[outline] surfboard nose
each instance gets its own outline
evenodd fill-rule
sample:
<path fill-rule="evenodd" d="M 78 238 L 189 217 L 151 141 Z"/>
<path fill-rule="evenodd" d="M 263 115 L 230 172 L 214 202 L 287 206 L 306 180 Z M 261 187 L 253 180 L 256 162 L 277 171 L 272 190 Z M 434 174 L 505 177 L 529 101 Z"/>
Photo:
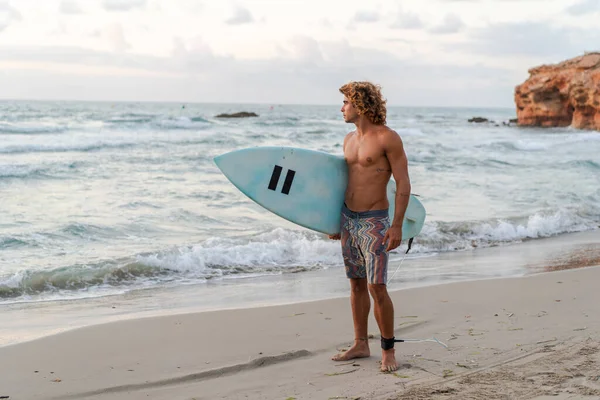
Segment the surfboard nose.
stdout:
<path fill-rule="evenodd" d="M 222 171 L 224 170 L 225 166 L 229 164 L 229 162 L 227 162 L 232 160 L 232 156 L 234 156 L 235 151 L 230 151 L 232 152 L 227 152 L 213 157 L 213 160 L 217 167 Z"/>

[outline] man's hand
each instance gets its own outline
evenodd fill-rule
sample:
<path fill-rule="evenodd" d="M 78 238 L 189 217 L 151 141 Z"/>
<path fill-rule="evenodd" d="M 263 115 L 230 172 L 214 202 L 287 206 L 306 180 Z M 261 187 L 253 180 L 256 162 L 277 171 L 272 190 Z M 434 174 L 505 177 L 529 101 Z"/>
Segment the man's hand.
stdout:
<path fill-rule="evenodd" d="M 396 248 L 400 245 L 402 237 L 402 226 L 391 226 L 387 231 L 383 240 L 385 244 L 387 241 L 387 247 L 386 251 L 390 251 Z"/>
<path fill-rule="evenodd" d="M 341 239 L 341 235 L 340 233 L 336 233 L 338 234 L 328 235 L 329 239 L 334 240 L 339 240 Z"/>

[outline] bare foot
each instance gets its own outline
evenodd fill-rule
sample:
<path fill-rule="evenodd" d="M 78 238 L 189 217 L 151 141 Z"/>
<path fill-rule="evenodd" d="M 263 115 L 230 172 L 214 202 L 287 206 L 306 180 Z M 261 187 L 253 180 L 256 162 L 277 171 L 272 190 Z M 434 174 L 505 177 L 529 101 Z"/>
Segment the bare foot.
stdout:
<path fill-rule="evenodd" d="M 384 372 L 392 372 L 397 370 L 398 366 L 395 357 L 395 349 L 391 349 L 387 350 L 382 350 L 382 354 L 381 371 Z"/>
<path fill-rule="evenodd" d="M 345 361 L 354 359 L 359 358 L 365 358 L 370 356 L 370 352 L 367 340 L 363 339 L 356 339 L 352 347 L 346 351 L 335 355 L 332 358 L 333 361 Z"/>

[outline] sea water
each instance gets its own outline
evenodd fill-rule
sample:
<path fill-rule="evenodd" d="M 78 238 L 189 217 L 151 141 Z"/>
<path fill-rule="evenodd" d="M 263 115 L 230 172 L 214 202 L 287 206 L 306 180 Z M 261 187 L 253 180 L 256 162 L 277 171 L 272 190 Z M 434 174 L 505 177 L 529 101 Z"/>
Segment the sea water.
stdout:
<path fill-rule="evenodd" d="M 239 192 L 219 171 L 212 158 L 228 151 L 255 146 L 293 146 L 341 154 L 343 138 L 354 126 L 344 122 L 338 106 L 223 104 L 50 102 L 4 101 L 0 103 L 0 306 L 93 298 L 192 287 L 199 303 L 217 282 L 223 298 L 242 289 L 249 293 L 274 279 L 308 279 L 324 271 L 345 281 L 339 242 L 290 223 L 266 211 Z M 438 276 L 445 267 L 440 261 L 424 269 L 421 260 L 501 246 L 516 248 L 526 241 L 600 229 L 600 133 L 563 128 L 521 128 L 507 122 L 516 115 L 513 109 L 402 108 L 389 106 L 387 124 L 403 138 L 413 193 L 418 195 L 429 214 L 399 274 L 404 288 L 419 284 L 425 276 Z M 490 276 L 490 269 L 471 268 L 453 275 L 452 280 L 473 279 Z M 526 273 L 524 266 L 495 265 L 491 276 L 507 276 Z M 217 118 L 218 113 L 255 112 L 259 117 L 235 119 Z M 391 255 L 391 266 L 398 265 L 406 248 L 406 243 Z M 467 121 L 474 116 L 489 118 L 490 122 L 476 124 Z"/>

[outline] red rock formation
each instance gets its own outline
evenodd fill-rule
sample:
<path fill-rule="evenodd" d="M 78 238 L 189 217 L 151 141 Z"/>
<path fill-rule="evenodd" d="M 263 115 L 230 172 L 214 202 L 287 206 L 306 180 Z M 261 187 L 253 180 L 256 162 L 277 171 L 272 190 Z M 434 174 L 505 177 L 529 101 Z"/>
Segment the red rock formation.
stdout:
<path fill-rule="evenodd" d="M 594 52 L 553 65 L 543 65 L 529 70 L 530 78 L 515 88 L 515 101 L 517 109 L 518 124 L 522 126 L 540 126 L 544 127 L 569 126 L 580 129 L 591 129 L 600 130 L 600 52 Z"/>

